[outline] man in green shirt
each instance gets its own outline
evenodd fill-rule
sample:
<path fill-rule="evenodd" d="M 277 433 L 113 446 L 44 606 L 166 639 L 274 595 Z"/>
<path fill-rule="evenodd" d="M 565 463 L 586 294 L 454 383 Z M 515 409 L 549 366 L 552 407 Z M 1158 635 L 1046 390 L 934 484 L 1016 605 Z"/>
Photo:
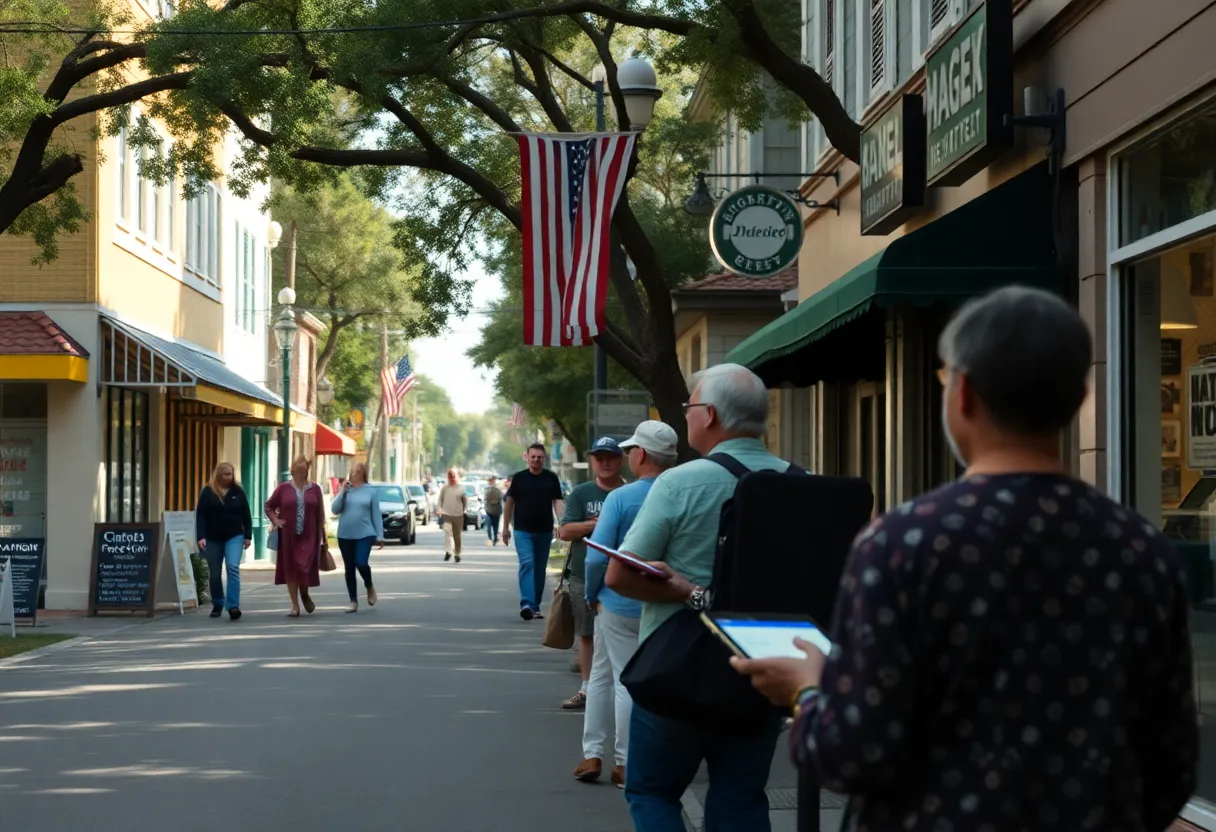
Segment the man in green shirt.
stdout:
<path fill-rule="evenodd" d="M 631 717 L 626 779 L 626 795 L 635 827 L 646 832 L 682 829 L 681 797 L 705 759 L 711 772 L 707 801 L 706 829 L 771 830 L 765 789 L 779 731 L 777 718 L 754 735 L 730 734 L 658 716 L 635 703 Z M 708 459 L 697 459 L 671 469 L 658 476 L 619 549 L 654 563 L 666 572 L 667 580 L 651 578 L 614 559 L 609 565 L 606 584 L 618 593 L 644 602 L 640 630 L 642 643 L 683 604 L 704 609 L 705 589 L 712 579 L 721 507 L 733 494 L 738 481 L 726 468 Z M 694 390 L 684 407 L 690 445 L 705 456 L 724 452 L 752 470 L 787 470 L 789 463 L 769 453 L 762 440 L 767 425 L 768 393 L 759 377 L 741 365 L 717 365 L 693 376 Z"/>
<path fill-rule="evenodd" d="M 564 575 L 567 579 L 574 611 L 576 643 L 582 686 L 576 694 L 561 704 L 564 710 L 584 710 L 586 705 L 586 689 L 590 677 L 594 640 L 594 619 L 585 599 L 585 571 L 586 549 L 585 539 L 591 536 L 604 502 L 610 492 L 624 484 L 620 474 L 623 460 L 623 453 L 615 440 L 610 437 L 602 437 L 593 443 L 590 454 L 594 479 L 575 487 L 565 501 L 565 510 L 558 533 L 559 539 L 570 542 L 571 549 Z"/>

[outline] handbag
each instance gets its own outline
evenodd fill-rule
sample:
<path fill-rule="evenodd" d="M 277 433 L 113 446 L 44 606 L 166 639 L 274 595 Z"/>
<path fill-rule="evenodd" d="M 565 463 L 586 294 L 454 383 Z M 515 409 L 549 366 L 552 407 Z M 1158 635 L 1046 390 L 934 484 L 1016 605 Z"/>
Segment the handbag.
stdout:
<path fill-rule="evenodd" d="M 320 551 L 319 560 L 319 565 L 320 571 L 329 572 L 336 570 L 336 563 L 327 545 L 323 545 Z"/>
<path fill-rule="evenodd" d="M 267 537 L 266 547 L 271 550 L 278 550 L 279 546 L 279 532 L 278 528 L 273 528 L 269 533 Z"/>
<path fill-rule="evenodd" d="M 545 629 L 542 641 L 543 646 L 563 650 L 571 648 L 574 643 L 574 624 L 573 603 L 566 585 L 566 570 L 571 556 L 568 552 L 562 571 L 562 576 L 555 591 L 545 623 Z"/>

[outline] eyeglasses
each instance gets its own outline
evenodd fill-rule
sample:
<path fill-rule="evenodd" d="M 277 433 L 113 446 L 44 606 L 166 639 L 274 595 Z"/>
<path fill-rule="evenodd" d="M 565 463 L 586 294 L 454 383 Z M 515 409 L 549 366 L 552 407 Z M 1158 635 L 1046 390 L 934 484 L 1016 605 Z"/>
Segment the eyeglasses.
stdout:
<path fill-rule="evenodd" d="M 681 405 L 683 412 L 686 416 L 690 409 L 698 407 L 711 407 L 711 403 L 694 403 L 686 402 Z"/>

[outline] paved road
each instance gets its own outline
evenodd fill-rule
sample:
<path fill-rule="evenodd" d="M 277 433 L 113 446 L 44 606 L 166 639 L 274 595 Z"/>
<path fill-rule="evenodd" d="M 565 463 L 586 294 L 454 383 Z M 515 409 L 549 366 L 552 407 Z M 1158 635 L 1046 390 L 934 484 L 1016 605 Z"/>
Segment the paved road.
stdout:
<path fill-rule="evenodd" d="M 154 621 L 0 671 L 0 826 L 26 832 L 164 832 L 277 832 L 283 830 L 458 832 L 625 831 L 630 829 L 623 794 L 609 785 L 578 785 L 568 774 L 580 756 L 581 715 L 561 712 L 557 704 L 576 689 L 576 677 L 567 670 L 571 654 L 540 648 L 541 622 L 526 623 L 517 618 L 513 552 L 489 548 L 472 532 L 463 564 L 441 563 L 441 538 L 432 525 L 419 532 L 417 547 L 391 547 L 372 553 L 380 603 L 347 616 L 341 570 L 324 579 L 314 616 L 289 621 L 285 592 L 257 583 L 242 601 L 247 615 L 237 624 L 196 614 Z"/>

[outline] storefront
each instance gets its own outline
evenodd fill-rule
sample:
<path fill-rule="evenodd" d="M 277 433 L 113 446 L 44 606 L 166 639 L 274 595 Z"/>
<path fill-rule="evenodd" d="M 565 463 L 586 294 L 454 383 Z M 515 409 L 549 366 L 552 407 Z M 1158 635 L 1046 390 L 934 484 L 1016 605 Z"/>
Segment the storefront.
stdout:
<path fill-rule="evenodd" d="M 1112 291 L 1109 300 L 1109 422 L 1111 434 L 1108 477 L 1112 491 L 1164 530 L 1182 555 L 1187 573 L 1202 739 L 1200 777 L 1195 801 L 1184 816 L 1208 829 L 1216 826 L 1216 666 L 1216 404 L 1216 97 L 1195 99 L 1108 153 L 1108 258 Z"/>

